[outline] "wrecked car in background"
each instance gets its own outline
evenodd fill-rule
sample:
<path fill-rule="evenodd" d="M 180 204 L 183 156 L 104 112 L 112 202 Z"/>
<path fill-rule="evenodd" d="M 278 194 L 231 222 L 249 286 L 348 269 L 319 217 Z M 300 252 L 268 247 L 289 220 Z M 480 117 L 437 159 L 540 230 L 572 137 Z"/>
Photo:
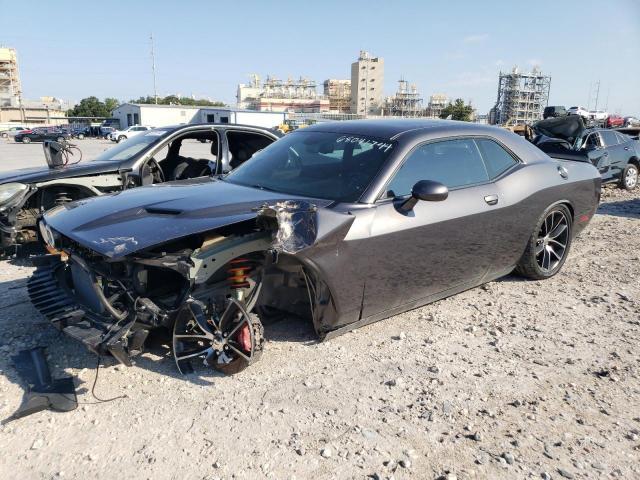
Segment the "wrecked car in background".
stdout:
<path fill-rule="evenodd" d="M 55 162 L 39 167 L 4 172 L 0 172 L 0 252 L 13 253 L 18 245 L 32 244 L 38 240 L 36 223 L 41 214 L 50 208 L 79 199 L 111 193 L 139 186 L 160 183 L 167 181 L 224 173 L 251 157 L 255 152 L 265 147 L 281 137 L 280 133 L 257 127 L 234 125 L 190 124 L 150 130 L 105 151 L 92 161 L 73 163 L 80 157 L 76 156 L 66 165 L 59 165 L 65 162 Z M 46 144 L 45 152 L 51 157 Z"/>
<path fill-rule="evenodd" d="M 551 118 L 537 122 L 532 128 L 536 135 L 532 140 L 534 144 L 554 158 L 589 161 L 597 168 L 601 175 L 604 183 L 617 183 L 619 187 L 628 190 L 633 190 L 638 184 L 638 179 L 640 168 L 640 143 L 626 134 L 614 130 L 598 128 L 586 128 L 581 118 L 576 115 L 566 117 Z"/>
<path fill-rule="evenodd" d="M 321 340 L 457 293 L 510 273 L 515 268 L 527 278 L 546 279 L 563 268 L 573 237 L 584 229 L 597 209 L 601 179 L 590 163 L 554 160 L 522 138 L 501 129 L 461 122 L 414 120 L 371 120 L 328 123 L 297 130 L 271 145 L 226 176 L 166 183 L 60 205 L 45 214 L 39 226 L 48 247 L 61 253 L 45 258 L 30 280 L 28 290 L 33 303 L 53 324 L 100 355 L 111 354 L 124 364 L 141 351 L 149 330 L 161 327 L 171 329 L 174 360 L 182 373 L 192 371 L 192 361 L 226 373 L 236 372 L 257 360 L 263 350 L 263 321 L 287 313 L 312 323 Z"/>

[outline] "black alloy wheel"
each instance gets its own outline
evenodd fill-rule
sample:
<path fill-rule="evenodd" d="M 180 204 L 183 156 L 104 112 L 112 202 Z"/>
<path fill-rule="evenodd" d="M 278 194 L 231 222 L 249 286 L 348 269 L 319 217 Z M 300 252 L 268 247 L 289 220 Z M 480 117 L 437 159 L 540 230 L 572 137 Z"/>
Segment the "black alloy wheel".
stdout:
<path fill-rule="evenodd" d="M 536 225 L 535 229 L 528 242 L 527 247 L 516 269 L 519 273 L 526 277 L 537 280 L 549 278 L 558 273 L 562 267 L 567 257 L 572 239 L 572 217 L 570 211 L 565 205 L 559 204 L 548 209 L 541 216 Z"/>

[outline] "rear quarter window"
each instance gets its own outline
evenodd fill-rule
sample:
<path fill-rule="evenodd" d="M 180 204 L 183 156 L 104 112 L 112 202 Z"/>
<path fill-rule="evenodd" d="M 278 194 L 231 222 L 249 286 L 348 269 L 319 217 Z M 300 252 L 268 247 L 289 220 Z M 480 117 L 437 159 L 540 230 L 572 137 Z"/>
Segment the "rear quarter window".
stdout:
<path fill-rule="evenodd" d="M 476 144 L 477 144 L 487 169 L 490 178 L 493 179 L 499 176 L 517 163 L 516 159 L 500 145 L 494 141 L 489 139 L 476 139 Z"/>

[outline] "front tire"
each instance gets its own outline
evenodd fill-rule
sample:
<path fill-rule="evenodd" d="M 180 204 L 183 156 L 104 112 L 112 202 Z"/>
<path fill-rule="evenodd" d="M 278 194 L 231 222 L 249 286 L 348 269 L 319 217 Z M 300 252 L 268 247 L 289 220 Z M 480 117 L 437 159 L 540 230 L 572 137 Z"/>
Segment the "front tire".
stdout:
<path fill-rule="evenodd" d="M 541 215 L 531 236 L 528 241 L 526 249 L 516 269 L 518 273 L 525 277 L 536 280 L 546 279 L 552 277 L 560 271 L 568 255 L 572 239 L 572 219 L 570 211 L 565 205 L 559 204 L 549 208 Z"/>
<path fill-rule="evenodd" d="M 63 143 L 65 140 L 65 138 L 63 137 L 59 137 L 55 140 L 59 143 Z"/>
<path fill-rule="evenodd" d="M 117 139 L 117 143 L 119 143 L 127 139 L 127 137 L 125 136 L 119 136 Z"/>
<path fill-rule="evenodd" d="M 23 137 L 22 142 L 23 143 L 27 143 L 25 144 L 31 143 L 31 139 L 28 137 Z"/>
<path fill-rule="evenodd" d="M 638 183 L 639 169 L 635 164 L 629 163 L 625 168 L 622 173 L 621 179 L 619 184 L 620 188 L 630 191 L 636 188 Z"/>

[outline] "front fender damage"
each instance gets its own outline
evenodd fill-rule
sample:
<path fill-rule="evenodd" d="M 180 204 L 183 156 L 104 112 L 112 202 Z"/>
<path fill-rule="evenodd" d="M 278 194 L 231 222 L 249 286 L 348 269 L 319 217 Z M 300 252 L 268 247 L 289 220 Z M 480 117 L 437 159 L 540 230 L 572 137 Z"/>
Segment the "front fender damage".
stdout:
<path fill-rule="evenodd" d="M 204 364 L 226 372 L 235 372 L 260 357 L 253 349 L 262 349 L 262 327 L 253 312 L 257 312 L 261 318 L 276 310 L 309 319 L 322 337 L 327 325 L 334 325 L 338 311 L 322 261 L 322 255 L 314 255 L 316 251 L 336 251 L 353 220 L 353 216 L 318 207 L 307 201 L 287 200 L 255 207 L 253 218 L 226 225 L 209 232 L 193 234 L 168 243 L 151 247 L 120 258 L 113 258 L 64 238 L 56 247 L 64 252 L 64 260 L 59 256 L 51 257 L 34 275 L 28 288 L 33 302 L 56 326 L 99 354 L 111 354 L 124 364 L 131 364 L 130 357 L 142 351 L 148 332 L 157 327 L 174 328 L 173 354 L 181 372 L 189 371 L 184 358 L 203 358 Z M 202 312 L 207 323 L 193 321 L 193 311 Z M 137 241 L 135 237 L 126 237 L 129 245 Z M 56 305 L 49 304 L 53 297 Z"/>

